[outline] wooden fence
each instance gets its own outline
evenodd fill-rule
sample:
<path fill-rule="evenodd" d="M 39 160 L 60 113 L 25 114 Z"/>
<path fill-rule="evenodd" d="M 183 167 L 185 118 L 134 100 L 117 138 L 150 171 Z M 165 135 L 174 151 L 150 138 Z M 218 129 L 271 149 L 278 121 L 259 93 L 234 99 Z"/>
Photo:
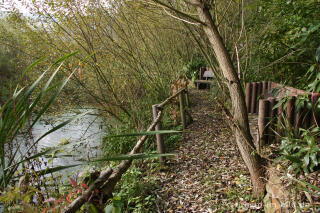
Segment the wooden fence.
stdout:
<path fill-rule="evenodd" d="M 173 95 L 168 98 L 164 101 L 162 103 L 153 105 L 152 108 L 153 116 L 154 120 L 156 119 L 158 115 L 164 108 L 166 106 L 173 100 L 177 97 L 179 96 L 179 105 L 181 118 L 181 122 L 183 129 L 185 129 L 187 125 L 186 114 L 186 107 L 189 108 L 189 96 L 188 92 L 187 87 L 186 87 L 179 90 Z M 163 139 L 161 134 L 156 134 L 157 150 L 159 154 L 165 153 L 165 148 Z M 160 120 L 158 121 L 155 127 L 156 132 L 157 131 L 161 130 L 162 125 Z M 164 161 L 163 157 L 159 157 L 161 161 Z M 190 113 L 187 114 L 190 116 Z M 188 119 L 191 120 L 191 117 Z"/>
<path fill-rule="evenodd" d="M 306 103 L 302 106 L 296 108 L 296 100 L 298 95 L 304 95 L 314 104 L 320 96 L 320 93 L 312 93 L 291 87 L 284 86 L 277 83 L 264 81 L 262 82 L 255 82 L 247 83 L 245 93 L 246 97 L 246 105 L 248 113 L 258 114 L 258 137 L 256 141 L 259 148 L 265 144 L 270 143 L 276 138 L 275 132 L 281 134 L 281 127 L 285 121 L 289 126 L 297 131 L 300 127 L 307 128 L 319 124 L 319 115 L 315 112 L 314 107 L 308 107 Z M 287 102 L 274 109 L 274 106 L 285 97 L 287 98 Z"/>
<path fill-rule="evenodd" d="M 120 180 L 122 176 L 130 167 L 132 163 L 132 158 L 127 160 L 123 160 L 118 166 L 113 169 L 109 168 L 103 171 L 101 171 L 99 176 L 85 191 L 68 206 L 61 212 L 66 213 L 73 213 L 80 209 L 82 205 L 88 201 L 90 197 L 92 197 L 96 191 L 103 194 L 103 198 L 107 200 L 112 197 L 112 192 L 115 186 Z M 192 121 L 190 114 L 186 111 L 189 106 L 189 96 L 187 86 L 184 87 L 180 89 L 173 95 L 168 98 L 160 104 L 156 104 L 152 106 L 153 118 L 154 119 L 152 123 L 147 130 L 147 132 L 151 131 L 155 129 L 156 131 L 161 130 L 161 118 L 164 108 L 170 103 L 178 97 L 181 118 L 181 122 L 184 130 L 186 128 L 187 122 L 186 115 L 190 116 L 189 121 Z M 144 135 L 139 139 L 134 147 L 129 154 L 133 155 L 139 152 L 143 144 L 147 140 L 148 135 Z M 159 153 L 161 154 L 165 153 L 165 148 L 163 139 L 161 134 L 156 134 L 157 148 Z M 160 161 L 164 162 L 164 158 L 160 157 Z"/>

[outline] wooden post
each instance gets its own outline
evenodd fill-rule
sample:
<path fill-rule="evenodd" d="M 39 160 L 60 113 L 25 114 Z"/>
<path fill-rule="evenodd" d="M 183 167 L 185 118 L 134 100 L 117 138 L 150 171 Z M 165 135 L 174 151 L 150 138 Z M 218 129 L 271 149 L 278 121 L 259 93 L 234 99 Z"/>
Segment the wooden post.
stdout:
<path fill-rule="evenodd" d="M 268 95 L 268 82 L 264 81 L 262 83 L 262 88 L 263 98 L 265 99 L 269 98 L 267 97 Z"/>
<path fill-rule="evenodd" d="M 293 95 L 291 99 L 288 99 L 287 106 L 287 116 L 288 124 L 292 126 L 294 125 L 294 120 L 295 116 L 294 111 L 295 113 L 295 101 L 296 99 Z"/>
<path fill-rule="evenodd" d="M 186 104 L 187 108 L 186 111 L 185 111 L 188 117 L 187 121 L 188 119 L 187 125 L 188 123 L 188 125 L 193 122 L 193 121 L 190 110 L 190 104 L 189 93 L 187 89 L 185 91 L 185 96 Z"/>
<path fill-rule="evenodd" d="M 301 126 L 305 129 L 309 128 L 312 124 L 311 119 L 312 121 L 312 114 L 311 109 L 308 109 L 308 102 L 305 102 L 304 105 L 303 112 L 301 116 L 302 122 Z M 311 96 L 312 95 L 308 94 L 308 100 L 311 101 Z"/>
<path fill-rule="evenodd" d="M 284 124 L 283 123 L 283 104 L 282 104 L 278 107 L 277 114 L 277 132 L 281 137 L 282 135 L 282 129 Z M 280 137 L 278 135 L 276 138 L 277 143 L 278 142 L 280 141 Z M 280 101 L 281 101 L 281 99 L 277 100 Z"/>
<path fill-rule="evenodd" d="M 277 109 L 273 109 L 276 104 L 277 103 L 275 98 L 268 98 L 269 102 L 269 115 L 270 121 L 268 131 L 268 143 L 271 144 L 275 137 L 275 133 L 274 133 L 276 125 L 275 124 L 277 121 Z"/>
<path fill-rule="evenodd" d="M 185 115 L 184 102 L 184 92 L 186 91 L 182 91 L 179 96 L 180 110 L 181 116 L 181 120 L 183 129 L 187 128 L 186 127 L 186 119 Z"/>
<path fill-rule="evenodd" d="M 252 89 L 251 104 L 251 113 L 256 113 L 257 97 L 257 84 L 258 83 L 254 82 L 252 84 Z"/>
<path fill-rule="evenodd" d="M 268 93 L 272 94 L 271 93 L 272 89 L 272 82 L 270 81 L 267 82 L 268 86 L 267 85 L 268 89 Z"/>
<path fill-rule="evenodd" d="M 251 83 L 246 83 L 246 90 L 245 97 L 246 105 L 248 113 L 251 113 L 251 95 L 252 87 Z"/>
<path fill-rule="evenodd" d="M 257 82 L 257 92 L 256 107 L 256 112 L 259 113 L 259 100 L 261 99 L 262 91 L 262 82 Z"/>
<path fill-rule="evenodd" d="M 157 146 L 158 153 L 162 154 L 165 153 L 165 148 L 162 136 L 161 134 L 156 134 L 156 138 Z M 156 105 L 152 105 L 153 117 L 154 121 L 157 118 L 159 111 L 157 103 Z M 155 131 L 157 131 L 161 130 L 161 123 L 160 121 L 156 124 L 155 129 Z M 164 162 L 165 160 L 165 158 L 161 156 L 160 158 L 159 158 L 161 162 Z"/>
<path fill-rule="evenodd" d="M 190 106 L 189 94 L 187 88 L 185 91 L 185 95 L 186 105 L 188 109 Z"/>
<path fill-rule="evenodd" d="M 266 133 L 268 132 L 268 122 L 269 112 L 268 114 L 269 108 L 269 101 L 265 99 L 261 99 L 260 101 L 259 99 L 259 105 L 258 124 L 259 135 L 258 146 L 258 150 L 260 151 L 261 148 L 267 143 L 268 139 L 268 137 Z"/>

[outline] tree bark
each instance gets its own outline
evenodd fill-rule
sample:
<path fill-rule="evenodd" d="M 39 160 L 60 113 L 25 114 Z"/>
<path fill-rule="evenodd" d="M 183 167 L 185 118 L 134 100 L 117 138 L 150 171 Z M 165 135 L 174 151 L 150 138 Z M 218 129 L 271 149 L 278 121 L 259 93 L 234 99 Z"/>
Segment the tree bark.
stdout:
<path fill-rule="evenodd" d="M 192 4 L 196 7 L 200 20 L 206 24 L 202 26 L 209 40 L 216 55 L 216 57 L 228 86 L 232 103 L 233 119 L 237 127 L 232 127 L 235 134 L 237 144 L 243 159 L 250 173 L 253 186 L 253 191 L 255 196 L 262 196 L 265 190 L 265 185 L 263 177 L 265 173 L 261 157 L 256 154 L 251 154 L 255 151 L 250 147 L 254 147 L 253 139 L 250 133 L 247 110 L 246 107 L 245 99 L 241 84 L 233 65 L 229 54 L 211 16 L 209 9 L 206 4 L 207 0 L 192 0 Z"/>

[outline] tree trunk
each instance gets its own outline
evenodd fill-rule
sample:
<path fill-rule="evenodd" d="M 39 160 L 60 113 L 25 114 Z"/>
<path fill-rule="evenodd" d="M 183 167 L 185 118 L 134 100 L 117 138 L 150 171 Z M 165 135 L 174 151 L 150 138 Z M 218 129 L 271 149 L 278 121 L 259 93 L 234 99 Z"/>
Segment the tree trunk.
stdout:
<path fill-rule="evenodd" d="M 262 196 L 265 190 L 265 185 L 263 177 L 265 173 L 261 157 L 256 154 L 252 154 L 253 150 L 249 146 L 254 147 L 253 139 L 250 133 L 247 110 L 246 108 L 245 99 L 241 84 L 233 65 L 230 56 L 216 27 L 206 4 L 206 0 L 191 0 L 197 10 L 200 20 L 206 24 L 203 28 L 209 40 L 216 55 L 216 57 L 228 86 L 232 103 L 233 115 L 233 120 L 238 128 L 233 128 L 235 135 L 237 144 L 243 159 L 250 173 L 253 186 L 253 191 L 255 196 Z"/>

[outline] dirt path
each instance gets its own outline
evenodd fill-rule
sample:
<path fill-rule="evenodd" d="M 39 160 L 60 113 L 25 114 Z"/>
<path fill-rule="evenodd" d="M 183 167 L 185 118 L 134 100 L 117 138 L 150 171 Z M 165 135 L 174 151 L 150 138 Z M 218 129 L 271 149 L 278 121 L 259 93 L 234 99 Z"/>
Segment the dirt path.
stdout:
<path fill-rule="evenodd" d="M 159 188 L 155 192 L 159 198 L 158 209 L 155 211 L 162 212 L 245 212 L 250 209 L 259 208 L 260 204 L 252 200 L 250 184 L 248 173 L 237 149 L 231 131 L 223 119 L 222 114 L 211 99 L 209 91 L 197 90 L 191 90 L 192 111 L 193 123 L 189 125 L 178 150 L 171 150 L 170 152 L 177 153 L 177 157 L 168 161 L 168 170 L 155 174 L 155 178 L 160 182 Z"/>

